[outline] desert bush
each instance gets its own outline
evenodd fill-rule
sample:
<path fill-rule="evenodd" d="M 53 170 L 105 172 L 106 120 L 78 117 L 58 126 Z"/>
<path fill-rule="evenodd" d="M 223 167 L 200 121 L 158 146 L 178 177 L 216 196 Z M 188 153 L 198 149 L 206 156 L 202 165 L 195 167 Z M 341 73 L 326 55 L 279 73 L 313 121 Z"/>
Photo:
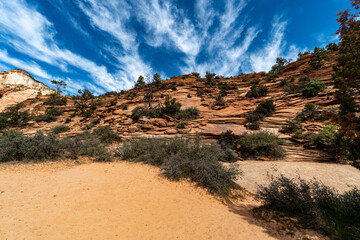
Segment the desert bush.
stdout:
<path fill-rule="evenodd" d="M 62 106 L 67 104 L 67 97 L 63 97 L 57 94 L 53 93 L 54 94 L 51 94 L 49 98 L 43 103 L 44 105 L 57 106 Z"/>
<path fill-rule="evenodd" d="M 298 121 L 316 120 L 321 120 L 323 119 L 323 115 L 321 109 L 321 107 L 311 103 L 306 103 L 304 108 L 301 112 L 297 114 L 296 119 L 300 120 Z"/>
<path fill-rule="evenodd" d="M 162 108 L 158 108 L 150 109 L 145 107 L 139 106 L 133 109 L 131 117 L 133 121 L 137 121 L 143 116 L 145 116 L 151 118 L 155 118 L 162 117 L 164 114 L 170 116 L 175 117 L 181 119 L 194 119 L 199 117 L 199 110 L 196 108 L 188 108 L 184 110 L 181 110 L 181 104 L 176 101 L 176 98 L 173 98 L 167 95 L 165 98 L 164 107 Z"/>
<path fill-rule="evenodd" d="M 214 77 L 217 75 L 214 73 L 206 72 L 206 76 L 205 74 L 206 80 L 205 85 L 210 86 L 210 87 L 214 85 L 215 85 Z"/>
<path fill-rule="evenodd" d="M 23 126 L 27 124 L 27 122 L 31 120 L 33 118 L 32 117 L 27 110 L 23 111 L 20 109 L 24 107 L 24 104 L 20 103 L 6 108 L 5 111 L 0 113 L 0 130 L 9 127 Z"/>
<path fill-rule="evenodd" d="M 201 97 L 206 93 L 202 90 L 198 90 L 196 93 L 197 96 Z"/>
<path fill-rule="evenodd" d="M 318 80 L 312 80 L 308 82 L 302 90 L 302 94 L 307 97 L 312 97 L 316 96 L 322 91 L 326 88 L 325 87 L 324 83 Z"/>
<path fill-rule="evenodd" d="M 339 46 L 335 43 L 329 43 L 326 47 L 327 50 L 334 51 L 338 51 L 339 50 Z"/>
<path fill-rule="evenodd" d="M 286 80 L 284 79 L 283 78 L 280 82 L 279 86 L 281 86 L 282 87 L 287 85 L 288 84 Z"/>
<path fill-rule="evenodd" d="M 317 181 L 307 181 L 300 179 L 291 179 L 282 175 L 278 178 L 273 178 L 268 186 L 260 186 L 256 195 L 257 199 L 263 202 L 262 209 L 279 212 L 284 214 L 288 217 L 297 218 L 299 223 L 304 227 L 322 231 L 331 237 L 331 239 L 358 239 L 360 232 L 360 190 L 355 188 L 342 194 L 333 189 L 328 187 Z"/>
<path fill-rule="evenodd" d="M 191 93 L 187 94 L 187 98 L 192 98 L 191 94 L 189 94 Z"/>
<path fill-rule="evenodd" d="M 248 116 L 247 117 L 247 122 L 251 122 L 250 123 L 258 121 L 263 119 L 267 116 L 271 115 L 276 109 L 273 100 L 269 99 L 259 103 L 259 104 L 254 111 L 249 112 Z"/>
<path fill-rule="evenodd" d="M 200 114 L 200 111 L 197 109 L 199 108 L 191 107 L 183 110 L 181 110 L 176 114 L 176 118 L 184 120 L 188 120 L 195 119 L 199 118 Z"/>
<path fill-rule="evenodd" d="M 63 113 L 63 111 L 56 108 L 50 108 L 52 109 L 48 109 L 45 114 L 47 115 L 56 116 L 54 117 L 58 116 L 61 116 Z"/>
<path fill-rule="evenodd" d="M 124 143 L 123 147 L 116 150 L 116 155 L 123 160 L 142 162 L 161 167 L 165 176 L 173 180 L 189 179 L 198 185 L 207 189 L 211 193 L 226 197 L 231 195 L 231 190 L 240 188 L 234 181 L 238 173 L 233 168 L 226 168 L 218 162 L 225 158 L 226 154 L 218 144 L 202 144 L 199 138 L 193 140 L 186 138 L 165 139 L 159 138 L 143 138 L 141 139 L 134 139 Z"/>
<path fill-rule="evenodd" d="M 0 162 L 17 161 L 40 161 L 61 159 L 65 157 L 76 158 L 79 156 L 85 156 L 92 157 L 101 161 L 109 161 L 111 154 L 106 149 L 103 144 L 104 140 L 98 138 L 96 134 L 89 133 L 85 134 L 80 134 L 72 138 L 67 137 L 62 139 L 53 134 L 44 135 L 41 131 L 37 132 L 34 136 L 24 136 L 22 133 L 11 130 L 0 135 Z M 107 155 L 109 158 L 105 158 Z"/>
<path fill-rule="evenodd" d="M 286 133 L 295 133 L 297 131 L 302 130 L 302 126 L 299 120 L 297 119 L 289 119 L 285 122 L 287 123 L 280 129 L 281 132 Z"/>
<path fill-rule="evenodd" d="M 268 93 L 268 88 L 265 86 L 256 87 L 258 86 L 253 86 L 249 89 L 251 90 L 246 94 L 246 97 L 253 98 L 257 98 L 266 96 Z"/>
<path fill-rule="evenodd" d="M 249 134 L 247 133 L 240 135 L 235 144 L 239 147 L 236 149 L 240 152 L 242 157 L 246 158 L 250 158 L 267 157 L 273 159 L 278 159 L 284 157 L 284 151 L 280 145 L 283 141 L 276 135 L 272 133 L 264 131 Z"/>
<path fill-rule="evenodd" d="M 215 105 L 220 106 L 225 106 L 226 104 L 225 100 L 224 99 L 220 94 L 219 96 L 217 96 L 215 101 Z"/>
<path fill-rule="evenodd" d="M 186 128 L 185 127 L 185 123 L 184 122 L 180 122 L 177 124 L 177 128 L 182 129 Z"/>
<path fill-rule="evenodd" d="M 258 85 L 260 83 L 260 79 L 255 79 L 251 81 L 250 80 L 250 85 Z"/>
<path fill-rule="evenodd" d="M 200 75 L 200 73 L 196 72 L 192 72 L 191 74 L 196 77 L 198 78 L 202 77 Z"/>
<path fill-rule="evenodd" d="M 324 65 L 323 61 L 329 61 L 330 59 L 330 57 L 328 55 L 326 50 L 322 48 L 316 47 L 315 47 L 311 57 L 310 64 L 310 70 L 313 70 L 318 69 Z"/>
<path fill-rule="evenodd" d="M 57 126 L 51 129 L 51 132 L 55 134 L 57 134 L 65 132 L 71 129 L 67 126 L 63 125 L 58 125 L 60 126 Z"/>
<path fill-rule="evenodd" d="M 256 122 L 252 122 L 248 124 L 247 128 L 251 130 L 259 130 L 260 129 L 260 125 L 259 122 L 255 121 Z"/>
<path fill-rule="evenodd" d="M 101 143 L 105 143 L 108 144 L 120 140 L 120 136 L 112 130 L 107 126 L 102 126 L 93 130 L 92 135 L 93 136 L 99 139 Z"/>

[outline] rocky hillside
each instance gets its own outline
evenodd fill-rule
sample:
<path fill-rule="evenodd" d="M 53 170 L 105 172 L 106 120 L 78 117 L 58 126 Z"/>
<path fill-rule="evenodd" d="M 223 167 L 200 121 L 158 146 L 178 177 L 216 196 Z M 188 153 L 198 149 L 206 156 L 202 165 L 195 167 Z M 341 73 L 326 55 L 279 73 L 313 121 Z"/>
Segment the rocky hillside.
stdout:
<path fill-rule="evenodd" d="M 309 62 L 311 58 L 310 54 L 304 56 L 292 63 L 288 64 L 279 77 L 273 79 L 265 72 L 245 74 L 228 78 L 220 77 L 214 77 L 214 84 L 208 85 L 206 79 L 191 75 L 176 76 L 163 82 L 161 88 L 154 87 L 152 106 L 154 108 L 164 105 L 166 95 L 176 98 L 177 102 L 181 103 L 182 109 L 193 107 L 200 111 L 199 118 L 191 120 L 182 120 L 175 117 L 164 115 L 160 118 L 141 117 L 137 122 L 132 119 L 132 110 L 137 107 L 147 105 L 145 98 L 149 91 L 147 87 L 140 89 L 133 89 L 119 93 L 110 93 L 88 100 L 68 97 L 66 105 L 58 106 L 50 106 L 43 103 L 49 99 L 49 95 L 24 94 L 24 92 L 37 89 L 42 89 L 43 93 L 49 90 L 45 86 L 34 80 L 22 71 L 14 70 L 7 73 L 1 73 L 0 82 L 5 84 L 18 76 L 20 77 L 12 83 L 20 83 L 24 86 L 18 92 L 14 91 L 6 92 L 9 87 L 2 88 L 3 96 L 0 100 L 0 106 L 9 105 L 12 98 L 13 103 L 23 102 L 25 106 L 23 110 L 27 110 L 35 117 L 24 126 L 16 129 L 28 134 L 32 134 L 39 130 L 48 131 L 59 125 L 65 125 L 70 129 L 61 134 L 71 135 L 96 126 L 108 125 L 125 138 L 136 136 L 158 136 L 171 137 L 185 133 L 194 135 L 200 133 L 211 139 L 219 138 L 221 133 L 230 130 L 237 134 L 241 134 L 247 131 L 254 131 L 247 129 L 248 124 L 246 118 L 249 112 L 255 109 L 258 104 L 266 99 L 273 99 L 276 106 L 276 111 L 259 122 L 260 128 L 277 133 L 285 140 L 286 157 L 284 161 L 325 161 L 332 157 L 325 152 L 306 147 L 302 141 L 293 138 L 291 134 L 285 134 L 278 132 L 288 119 L 293 118 L 304 109 L 305 103 L 313 103 L 320 106 L 324 110 L 330 110 L 336 106 L 332 84 L 332 76 L 336 53 L 329 51 L 330 61 L 325 61 L 323 66 L 315 70 L 310 69 Z M 305 97 L 301 92 L 291 91 L 301 84 L 301 82 L 304 77 L 320 80 L 327 87 L 315 97 Z M 247 94 L 253 86 L 266 86 L 269 93 L 265 96 L 251 99 Z M 326 124 L 326 120 L 316 121 L 312 120 L 301 123 L 306 131 L 317 131 Z M 55 119 L 49 120 L 41 120 L 40 116 L 47 116 L 48 110 L 56 107 L 59 111 Z M 226 95 L 221 99 L 217 96 Z M 4 95 L 7 103 L 4 105 Z"/>
<path fill-rule="evenodd" d="M 14 104 L 25 101 L 30 98 L 34 98 L 38 95 L 43 95 L 50 94 L 51 90 L 44 84 L 40 82 L 33 78 L 30 74 L 25 71 L 16 69 L 5 72 L 0 72 L 0 111 L 2 111 L 7 107 Z"/>

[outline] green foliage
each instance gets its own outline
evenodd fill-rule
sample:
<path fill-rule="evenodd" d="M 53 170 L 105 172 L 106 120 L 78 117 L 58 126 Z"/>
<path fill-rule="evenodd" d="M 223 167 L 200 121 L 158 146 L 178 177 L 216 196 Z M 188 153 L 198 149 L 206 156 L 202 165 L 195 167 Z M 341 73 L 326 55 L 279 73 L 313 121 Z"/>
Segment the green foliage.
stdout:
<path fill-rule="evenodd" d="M 187 94 L 187 98 L 192 98 L 191 94 L 189 94 L 191 93 Z"/>
<path fill-rule="evenodd" d="M 17 127 L 26 125 L 28 121 L 30 121 L 32 117 L 27 110 L 23 111 L 20 110 L 24 107 L 24 104 L 20 103 L 6 108 L 5 111 L 0 113 L 0 130 L 1 130 L 8 127 Z"/>
<path fill-rule="evenodd" d="M 177 124 L 177 128 L 182 129 L 186 128 L 185 127 L 185 123 L 184 122 L 180 122 Z"/>
<path fill-rule="evenodd" d="M 92 92 L 86 89 L 80 89 L 78 90 L 79 96 L 76 96 L 75 99 L 88 100 L 93 99 L 95 98 Z"/>
<path fill-rule="evenodd" d="M 296 85 L 291 85 L 287 88 L 287 92 L 290 94 L 299 93 L 301 92 L 304 96 L 308 97 L 312 97 L 316 96 L 322 91 L 326 88 L 326 87 L 323 82 L 320 81 L 315 79 L 311 79 L 310 77 L 302 77 L 301 79 L 300 77 L 298 84 Z"/>
<path fill-rule="evenodd" d="M 298 58 L 300 58 L 306 55 L 310 54 L 310 52 L 308 51 L 304 51 L 306 52 L 299 52 L 298 54 Z"/>
<path fill-rule="evenodd" d="M 53 117 L 60 116 L 63 114 L 63 111 L 56 108 L 50 108 L 52 109 L 48 109 L 46 112 L 46 115 L 55 116 Z"/>
<path fill-rule="evenodd" d="M 298 131 L 302 131 L 302 126 L 299 120 L 295 118 L 296 119 L 289 119 L 287 120 L 285 125 L 283 126 L 282 127 L 280 131 L 284 133 L 294 133 Z"/>
<path fill-rule="evenodd" d="M 198 90 L 196 93 L 196 95 L 199 97 L 201 97 L 206 93 L 202 90 Z"/>
<path fill-rule="evenodd" d="M 247 117 L 247 121 L 251 123 L 264 119 L 267 116 L 271 115 L 276 109 L 273 100 L 269 99 L 259 103 L 259 104 L 254 111 L 249 112 L 248 116 Z"/>
<path fill-rule="evenodd" d="M 55 134 L 57 134 L 65 132 L 71 129 L 67 126 L 63 125 L 58 125 L 60 126 L 57 126 L 51 129 L 51 132 Z"/>
<path fill-rule="evenodd" d="M 300 120 L 298 121 L 316 120 L 322 120 L 323 118 L 321 107 L 311 103 L 306 103 L 304 108 L 301 112 L 297 114 L 296 119 Z"/>
<path fill-rule="evenodd" d="M 141 89 L 145 87 L 146 85 L 144 78 L 142 75 L 140 75 L 135 85 L 136 90 L 137 89 Z"/>
<path fill-rule="evenodd" d="M 44 105 L 56 106 L 60 106 L 67 105 L 67 97 L 62 97 L 56 94 L 50 94 L 49 100 L 48 98 L 44 103 Z"/>
<path fill-rule="evenodd" d="M 268 88 L 265 86 L 261 86 L 259 87 L 255 86 L 251 86 L 250 90 L 251 91 L 247 92 L 246 97 L 253 98 L 257 98 L 266 96 L 268 93 Z"/>
<path fill-rule="evenodd" d="M 163 114 L 167 114 L 168 115 L 173 116 L 180 111 L 181 105 L 180 103 L 176 101 L 176 98 L 173 98 L 168 95 L 165 97 L 165 101 L 164 104 L 165 106 L 162 110 Z"/>
<path fill-rule="evenodd" d="M 259 122 L 255 121 L 257 122 L 252 122 L 248 124 L 247 128 L 251 130 L 259 130 L 260 129 L 260 125 Z"/>
<path fill-rule="evenodd" d="M 62 90 L 62 88 L 65 89 L 67 85 L 63 80 L 52 80 L 51 83 L 56 86 L 56 91 L 57 95 L 60 95 L 62 92 L 61 88 Z"/>
<path fill-rule="evenodd" d="M 317 181 L 307 181 L 300 179 L 291 179 L 282 175 L 276 179 L 272 179 L 268 186 L 260 186 L 256 195 L 257 199 L 263 202 L 262 210 L 267 210 L 279 212 L 292 219 L 294 216 L 303 227 L 321 231 L 329 235 L 331 239 L 358 239 L 360 232 L 360 190 L 355 188 L 351 190 L 341 194 Z"/>
<path fill-rule="evenodd" d="M 96 128 L 92 133 L 92 135 L 101 141 L 101 143 L 105 143 L 107 144 L 115 142 L 120 140 L 120 136 L 112 130 L 107 126 L 103 126 Z"/>
<path fill-rule="evenodd" d="M 312 81 L 308 82 L 302 90 L 302 94 L 307 97 L 312 97 L 316 96 L 326 88 L 323 82 L 322 82 L 318 80 L 310 80 Z"/>
<path fill-rule="evenodd" d="M 338 45 L 335 43 L 329 43 L 326 47 L 327 50 L 334 51 L 338 51 L 339 49 Z"/>
<path fill-rule="evenodd" d="M 215 105 L 220 106 L 226 106 L 226 103 L 224 99 L 221 95 L 220 95 L 216 97 Z"/>
<path fill-rule="evenodd" d="M 251 81 L 250 80 L 250 85 L 258 85 L 260 83 L 260 79 L 255 79 Z"/>
<path fill-rule="evenodd" d="M 208 86 L 212 86 L 215 85 L 214 77 L 217 75 L 214 73 L 206 72 L 205 78 L 206 76 L 206 80 L 205 84 Z"/>
<path fill-rule="evenodd" d="M 252 158 L 267 157 L 273 159 L 278 159 L 284 157 L 284 151 L 281 145 L 283 141 L 276 135 L 272 133 L 264 131 L 253 133 L 249 134 L 247 133 L 240 135 L 235 144 L 235 146 L 239 146 L 237 149 L 240 153 L 243 158 Z"/>
<path fill-rule="evenodd" d="M 19 161 L 41 161 L 62 159 L 66 157 L 72 158 L 76 158 L 80 156 L 86 156 L 94 158 L 95 161 L 111 161 L 111 155 L 96 135 L 90 133 L 78 135 L 73 138 L 68 137 L 61 139 L 53 134 L 45 135 L 41 132 L 37 132 L 34 136 L 25 136 L 19 132 L 11 131 L 6 132 L 0 136 L 0 162 Z"/>
<path fill-rule="evenodd" d="M 287 59 L 280 57 L 279 56 L 276 60 L 276 64 L 272 66 L 272 68 L 269 73 L 270 74 L 276 74 L 280 75 L 282 74 L 282 70 L 289 64 L 289 61 Z"/>
<path fill-rule="evenodd" d="M 123 146 L 117 150 L 117 156 L 124 160 L 142 162 L 161 167 L 164 175 L 170 179 L 175 180 L 188 179 L 194 182 L 199 186 L 206 188 L 209 192 L 221 196 L 226 197 L 230 196 L 233 189 L 237 189 L 240 187 L 234 182 L 238 173 L 233 169 L 222 166 L 219 161 L 224 160 L 227 156 L 223 149 L 217 144 L 202 144 L 199 138 L 193 140 L 186 138 L 165 139 L 161 138 L 143 138 L 141 139 L 135 139 L 125 142 Z"/>
<path fill-rule="evenodd" d="M 196 77 L 198 78 L 202 77 L 200 75 L 200 73 L 196 72 L 192 72 L 191 74 Z"/>
<path fill-rule="evenodd" d="M 284 79 L 281 80 L 279 85 L 282 87 L 288 85 L 288 82 Z"/>
<path fill-rule="evenodd" d="M 330 59 L 328 55 L 326 50 L 322 48 L 316 47 L 315 47 L 311 57 L 310 64 L 310 68 L 311 70 L 315 70 L 318 69 L 324 65 L 323 61 L 329 61 Z"/>
<path fill-rule="evenodd" d="M 176 115 L 175 114 L 176 118 L 183 120 L 190 120 L 199 118 L 200 114 L 200 111 L 196 108 L 194 107 L 190 107 L 183 110 L 180 110 Z"/>

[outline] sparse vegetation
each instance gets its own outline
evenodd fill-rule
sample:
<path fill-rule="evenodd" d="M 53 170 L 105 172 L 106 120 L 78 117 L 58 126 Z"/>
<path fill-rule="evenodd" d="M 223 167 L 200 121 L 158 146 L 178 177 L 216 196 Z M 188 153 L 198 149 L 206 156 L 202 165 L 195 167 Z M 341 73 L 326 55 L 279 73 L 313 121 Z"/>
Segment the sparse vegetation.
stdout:
<path fill-rule="evenodd" d="M 322 48 L 316 47 L 315 47 L 314 51 L 312 54 L 310 62 L 310 70 L 314 70 L 318 69 L 324 65 L 323 61 L 329 61 L 330 59 L 328 55 L 326 50 Z"/>
<path fill-rule="evenodd" d="M 272 133 L 266 131 L 262 131 L 254 133 L 245 133 L 239 136 L 235 135 L 230 131 L 221 134 L 221 144 L 230 147 L 239 152 L 242 157 L 246 159 L 251 158 L 255 158 L 266 157 L 272 159 L 278 159 L 284 157 L 284 151 L 281 145 L 283 141 L 276 135 Z"/>
<path fill-rule="evenodd" d="M 341 194 L 317 181 L 307 181 L 300 179 L 291 179 L 282 175 L 278 178 L 273 178 L 268 186 L 260 186 L 256 196 L 258 200 L 263 201 L 263 206 L 255 210 L 255 212 L 262 211 L 274 211 L 282 214 L 282 218 L 296 218 L 298 223 L 305 228 L 310 228 L 326 234 L 332 239 L 358 239 L 360 232 L 360 190 L 355 188 L 346 192 Z"/>
<path fill-rule="evenodd" d="M 105 135 L 103 130 L 94 131 L 92 134 L 88 132 L 81 134 L 79 134 L 72 138 L 67 137 L 62 139 L 53 134 L 44 135 L 42 132 L 38 132 L 33 136 L 24 136 L 22 133 L 11 130 L 3 133 L 0 137 L 0 162 L 19 161 L 36 161 L 55 160 L 65 158 L 67 157 L 76 159 L 79 156 L 86 156 L 94 158 L 95 161 L 111 161 L 111 154 L 105 147 L 104 143 L 110 142 L 110 140 L 115 138 L 107 133 Z"/>
<path fill-rule="evenodd" d="M 55 134 L 57 134 L 69 131 L 71 129 L 67 126 L 63 125 L 58 125 L 60 126 L 57 126 L 51 129 L 51 132 Z"/>
<path fill-rule="evenodd" d="M 132 110 L 132 114 L 131 117 L 134 121 L 138 121 L 142 116 L 145 116 L 151 118 L 156 118 L 161 117 L 164 115 L 166 115 L 174 117 L 185 120 L 194 119 L 199 117 L 199 110 L 196 108 L 189 108 L 182 110 L 181 108 L 181 104 L 176 101 L 176 98 L 173 98 L 167 95 L 165 98 L 164 107 L 160 108 L 148 108 L 140 106 L 139 106 Z"/>
<path fill-rule="evenodd" d="M 23 111 L 20 110 L 24 107 L 24 104 L 19 103 L 19 104 L 14 105 L 7 108 L 6 109 L 5 111 L 0 113 L 0 130 L 10 127 L 18 127 L 26 125 L 28 121 L 30 121 L 32 117 L 28 111 L 27 110 Z"/>
<path fill-rule="evenodd" d="M 266 96 L 268 93 L 268 88 L 265 86 L 258 86 L 260 87 L 255 86 L 251 86 L 250 90 L 251 91 L 247 92 L 246 97 L 253 98 L 257 98 Z"/>
<path fill-rule="evenodd" d="M 124 160 L 142 162 L 161 167 L 165 176 L 173 180 L 189 179 L 194 182 L 199 186 L 206 188 L 209 192 L 220 196 L 227 197 L 231 195 L 233 189 L 239 189 L 239 187 L 234 181 L 238 173 L 233 169 L 224 167 L 218 162 L 225 158 L 226 154 L 218 144 L 209 144 L 201 143 L 200 137 L 193 140 L 186 138 L 165 139 L 159 138 L 143 138 L 141 139 L 135 139 L 125 142 L 122 148 L 117 149 L 117 156 Z"/>
<path fill-rule="evenodd" d="M 67 97 L 63 97 L 59 95 L 52 93 L 54 94 L 50 94 L 49 100 L 48 98 L 44 103 L 44 105 L 56 106 L 60 106 L 67 105 Z"/>
<path fill-rule="evenodd" d="M 299 79 L 299 81 L 297 85 L 290 85 L 287 89 L 288 93 L 290 94 L 299 93 L 301 92 L 304 96 L 308 97 L 312 97 L 316 96 L 322 91 L 326 88 L 323 82 L 322 82 L 318 80 L 312 79 L 309 77 L 303 77 Z"/>
<path fill-rule="evenodd" d="M 263 119 L 267 116 L 271 115 L 276 109 L 273 100 L 269 99 L 259 103 L 259 104 L 254 111 L 249 112 L 248 116 L 247 117 L 247 122 L 252 123 Z"/>

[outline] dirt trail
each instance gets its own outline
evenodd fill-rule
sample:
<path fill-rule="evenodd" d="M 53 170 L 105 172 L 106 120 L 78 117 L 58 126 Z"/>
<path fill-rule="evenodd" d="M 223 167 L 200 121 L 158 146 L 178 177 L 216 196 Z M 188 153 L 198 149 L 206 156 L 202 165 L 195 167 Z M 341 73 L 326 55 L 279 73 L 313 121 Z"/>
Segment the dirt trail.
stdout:
<path fill-rule="evenodd" d="M 251 209 L 245 206 L 243 210 L 235 212 L 202 189 L 194 187 L 190 182 L 171 182 L 160 176 L 157 168 L 143 165 L 123 162 L 116 163 L 95 163 L 73 166 L 66 163 L 53 163 L 18 165 L 11 166 L 7 165 L 0 166 L 0 239 L 16 240 L 21 239 L 88 239 L 188 239 L 263 239 L 272 239 L 263 228 L 252 223 L 251 217 L 246 209 Z"/>

